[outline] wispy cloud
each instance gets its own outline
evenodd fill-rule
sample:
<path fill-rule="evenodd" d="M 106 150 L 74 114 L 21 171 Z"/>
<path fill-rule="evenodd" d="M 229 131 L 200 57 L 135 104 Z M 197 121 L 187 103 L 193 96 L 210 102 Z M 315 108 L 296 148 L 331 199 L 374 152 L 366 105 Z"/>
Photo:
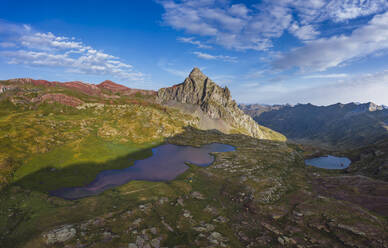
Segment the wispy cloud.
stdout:
<path fill-rule="evenodd" d="M 9 48 L 14 47 L 17 45 L 15 43 L 11 42 L 0 42 L 0 47 L 5 48 Z"/>
<path fill-rule="evenodd" d="M 157 64 L 159 68 L 173 75 L 180 77 L 181 79 L 186 78 L 189 74 L 191 69 L 180 69 L 174 64 L 165 60 L 159 60 Z"/>
<path fill-rule="evenodd" d="M 318 79 L 323 78 L 323 79 L 327 78 L 325 79 L 334 78 L 343 78 L 348 77 L 348 74 L 342 73 L 338 73 L 340 74 L 319 74 L 303 76 L 303 78 L 308 79 Z"/>
<path fill-rule="evenodd" d="M 288 30 L 298 38 L 303 41 L 315 39 L 320 33 L 320 32 L 315 29 L 314 26 L 310 25 L 304 25 L 300 26 L 297 22 L 294 22 L 289 28 Z"/>
<path fill-rule="evenodd" d="M 194 37 L 178 37 L 177 40 L 183 42 L 183 43 L 187 43 L 195 45 L 199 48 L 207 48 L 205 49 L 213 48 L 211 46 L 204 44 L 203 43 L 199 41 L 194 39 Z"/>
<path fill-rule="evenodd" d="M 96 75 L 110 75 L 127 81 L 144 81 L 145 75 L 134 70 L 132 65 L 125 63 L 118 57 L 114 56 L 93 48 L 76 39 L 63 36 L 58 36 L 50 32 L 44 33 L 35 31 L 30 25 L 18 25 L 10 23 L 0 22 L 0 35 L 7 40 L 0 44 L 3 49 L 0 52 L 1 55 L 6 58 L 9 64 L 20 64 L 36 66 L 43 66 L 63 68 L 69 72 Z"/>
<path fill-rule="evenodd" d="M 380 104 L 388 105 L 388 100 L 385 93 L 388 92 L 388 70 L 370 74 L 362 74 L 339 79 L 332 82 L 318 85 L 299 85 L 301 86 L 291 88 L 284 84 L 280 83 L 274 84 L 252 85 L 248 85 L 249 90 L 245 89 L 241 92 L 237 91 L 239 102 L 246 103 L 256 103 L 279 104 L 292 103 L 290 104 L 303 103 L 311 103 L 319 105 L 326 105 L 340 102 L 344 103 L 353 102 L 367 102 L 371 101 Z"/>
<path fill-rule="evenodd" d="M 263 70 L 253 70 L 251 71 L 247 74 L 245 76 L 246 79 L 255 79 L 263 77 L 263 75 L 268 71 L 265 69 L 261 69 Z"/>
<path fill-rule="evenodd" d="M 321 34 L 317 28 L 318 24 L 326 21 L 330 21 L 334 23 L 343 22 L 360 17 L 385 12 L 388 8 L 388 2 L 385 0 L 363 1 L 333 0 L 316 0 L 312 1 L 296 0 L 280 0 L 276 1 L 270 0 L 264 0 L 259 4 L 254 4 L 250 6 L 242 4 L 234 4 L 230 1 L 218 0 L 187 0 L 183 1 L 169 0 L 158 0 L 165 10 L 163 17 L 164 23 L 171 26 L 176 29 L 183 30 L 189 34 L 202 36 L 210 42 L 231 49 L 243 50 L 247 49 L 260 50 L 265 50 L 272 47 L 272 40 L 281 37 L 283 33 L 287 30 L 303 41 L 314 39 Z"/>
<path fill-rule="evenodd" d="M 307 42 L 305 46 L 300 47 L 282 55 L 273 62 L 273 66 L 278 69 L 290 69 L 288 68 L 298 67 L 305 71 L 323 71 L 328 68 L 337 66 L 352 60 L 367 56 L 377 52 L 381 52 L 388 49 L 388 11 L 386 13 L 374 16 L 372 20 L 368 24 L 356 29 L 349 35 L 340 35 L 327 38 L 322 38 Z"/>
<path fill-rule="evenodd" d="M 221 55 L 213 55 L 206 53 L 195 51 L 197 52 L 193 52 L 193 54 L 200 58 L 208 60 L 221 60 L 227 62 L 237 62 L 237 58 L 236 57 Z"/>

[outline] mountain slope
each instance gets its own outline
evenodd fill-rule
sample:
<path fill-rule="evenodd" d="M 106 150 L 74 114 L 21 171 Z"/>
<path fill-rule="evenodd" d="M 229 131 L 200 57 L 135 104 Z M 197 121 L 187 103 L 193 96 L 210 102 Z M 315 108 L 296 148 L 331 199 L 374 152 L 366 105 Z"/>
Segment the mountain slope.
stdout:
<path fill-rule="evenodd" d="M 211 121 L 215 123 L 223 123 L 226 127 L 228 122 L 239 123 L 233 131 L 240 133 L 272 139 L 283 140 L 283 136 L 264 127 L 260 128 L 249 116 L 243 114 L 230 98 L 230 93 L 225 91 L 212 82 L 212 89 L 208 88 L 207 98 L 203 102 L 191 100 L 191 108 L 203 108 L 215 114 L 210 117 L 206 114 L 198 115 L 158 103 L 159 99 L 156 91 L 132 89 L 108 80 L 96 85 L 77 81 L 64 83 L 30 79 L 0 80 L 0 187 L 40 169 L 53 166 L 60 168 L 82 161 L 104 161 L 108 159 L 112 159 L 126 151 L 153 145 L 162 142 L 164 138 L 172 136 L 182 132 L 184 127 L 191 126 L 197 128 L 202 128 L 204 122 Z M 214 104 L 209 103 L 215 99 L 222 102 L 222 108 L 216 109 Z M 89 173 L 91 178 L 100 169 L 95 169 L 93 173 Z M 222 126 L 216 125 L 212 128 L 222 130 Z M 106 147 L 116 147 L 114 153 Z M 218 115 L 219 109 L 227 113 Z M 73 181 L 77 181 L 77 175 L 73 175 Z M 192 73 L 193 78 L 197 80 L 196 76 Z M 211 119 L 217 115 L 217 120 Z M 251 130 L 258 132 L 252 134 Z"/>
<path fill-rule="evenodd" d="M 347 172 L 369 176 L 378 179 L 383 180 L 388 182 L 388 138 L 377 141 L 375 144 L 374 144 L 348 151 L 345 155 L 349 157 L 352 161 L 351 165 L 347 168 Z"/>
<path fill-rule="evenodd" d="M 251 113 L 254 119 L 259 123 L 284 134 L 288 138 L 301 143 L 310 144 L 332 148 L 354 148 L 372 144 L 388 137 L 388 110 L 376 105 L 372 103 L 362 104 L 348 103 L 350 104 L 336 104 L 328 106 L 316 106 L 309 104 L 299 104 L 295 106 L 277 106 L 274 108 L 266 108 L 261 111 L 252 112 L 252 105 L 250 108 L 242 106 L 247 113 Z M 255 107 L 260 110 L 262 108 L 258 105 Z"/>
<path fill-rule="evenodd" d="M 96 85 L 79 82 L 59 83 L 40 80 L 0 81 L 0 247 L 30 248 L 83 247 L 99 248 L 136 247 L 371 247 L 381 247 L 388 239 L 386 230 L 388 211 L 388 183 L 350 176 L 341 172 L 335 174 L 306 167 L 302 155 L 290 144 L 278 141 L 259 139 L 247 135 L 250 131 L 239 121 L 251 120 L 239 112 L 226 89 L 210 84 L 200 90 L 193 87 L 182 91 L 166 90 L 173 100 L 163 100 L 154 92 L 134 91 L 111 82 Z M 176 178 L 168 182 L 132 181 L 94 196 L 72 201 L 50 195 L 51 190 L 90 184 L 101 171 L 129 168 L 137 161 L 153 156 L 152 148 L 164 142 L 178 145 L 198 147 L 205 144 L 220 143 L 232 145 L 237 149 L 229 152 L 213 153 L 214 163 L 207 167 L 188 164 L 188 169 Z M 241 134 L 227 134 L 214 130 L 197 130 L 202 125 L 210 124 L 219 129 L 221 123 L 232 132 Z M 272 131 L 255 124 L 264 137 Z M 196 81 L 194 76 L 188 81 L 194 86 L 199 86 Z M 187 100 L 177 101 L 178 96 L 185 96 Z M 333 186 L 341 189 L 333 192 Z"/>
<path fill-rule="evenodd" d="M 194 68 L 188 77 L 181 83 L 168 88 L 163 88 L 158 91 L 158 97 L 162 103 L 168 106 L 176 107 L 184 111 L 194 113 L 201 118 L 200 126 L 205 129 L 219 129 L 227 133 L 242 133 L 262 139 L 267 139 L 286 140 L 283 136 L 266 128 L 261 127 L 249 116 L 243 113 L 238 107 L 236 103 L 232 98 L 228 87 L 222 88 L 201 72 L 198 68 Z"/>

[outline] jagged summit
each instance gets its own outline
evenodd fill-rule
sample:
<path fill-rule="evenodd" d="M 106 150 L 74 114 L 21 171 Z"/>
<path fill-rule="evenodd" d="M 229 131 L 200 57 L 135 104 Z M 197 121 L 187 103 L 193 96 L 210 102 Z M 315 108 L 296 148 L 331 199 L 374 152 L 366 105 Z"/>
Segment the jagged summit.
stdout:
<path fill-rule="evenodd" d="M 202 122 L 202 126 L 209 129 L 214 128 L 227 132 L 241 132 L 257 138 L 271 138 L 266 136 L 255 121 L 249 116 L 244 114 L 238 107 L 236 103 L 232 98 L 229 89 L 226 87 L 222 88 L 201 72 L 199 68 L 195 67 L 184 81 L 185 82 L 167 88 L 163 88 L 158 91 L 158 97 L 161 102 L 168 105 L 177 107 L 188 112 L 196 112 Z M 199 108 L 199 111 L 195 108 Z"/>
<path fill-rule="evenodd" d="M 195 66 L 189 75 L 189 79 L 190 78 L 195 81 L 202 82 L 206 80 L 207 76 L 203 74 L 201 70 L 198 68 L 196 67 Z"/>
<path fill-rule="evenodd" d="M 167 88 L 163 88 L 158 91 L 159 97 L 163 100 L 175 100 L 179 102 L 198 105 L 201 105 L 202 108 L 207 108 L 210 101 L 216 105 L 221 105 L 225 107 L 235 104 L 235 102 L 230 100 L 230 91 L 226 87 L 224 88 L 220 87 L 209 78 L 205 75 L 197 68 L 195 67 L 184 81 L 185 82 Z M 212 118 L 221 118 L 222 113 L 218 111 L 212 111 L 210 114 Z"/>

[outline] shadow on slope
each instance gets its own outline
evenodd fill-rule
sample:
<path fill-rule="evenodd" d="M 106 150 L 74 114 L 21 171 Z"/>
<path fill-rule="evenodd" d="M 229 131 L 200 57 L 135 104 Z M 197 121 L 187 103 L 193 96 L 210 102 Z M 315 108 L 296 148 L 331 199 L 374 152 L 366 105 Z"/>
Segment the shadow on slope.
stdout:
<path fill-rule="evenodd" d="M 48 192 L 61 188 L 68 187 L 83 186 L 93 181 L 98 173 L 105 170 L 127 168 L 134 164 L 134 160 L 140 160 L 152 156 L 152 148 L 164 143 L 159 143 L 154 146 L 146 149 L 141 149 L 102 163 L 76 163 L 59 170 L 52 167 L 46 167 L 25 176 L 5 187 L 0 193 L 0 247 L 22 247 L 25 243 L 49 228 L 65 223 L 71 223 L 95 217 L 105 213 L 115 211 L 139 204 L 131 194 L 118 193 L 124 189 L 129 193 L 141 190 L 141 194 L 145 194 L 154 197 L 155 195 L 174 194 L 174 190 L 185 190 L 184 185 L 181 185 L 183 174 L 171 182 L 159 182 L 135 181 L 106 191 L 98 195 L 72 201 L 50 196 Z M 225 135 L 218 131 L 203 131 L 188 127 L 183 132 L 166 140 L 170 143 L 180 145 L 177 141 L 181 141 L 187 145 L 192 145 L 185 142 L 188 137 L 194 137 L 199 131 L 202 135 L 210 133 L 219 138 Z M 199 144 L 213 143 L 214 140 L 201 136 Z"/>
<path fill-rule="evenodd" d="M 28 189 L 45 193 L 62 188 L 83 186 L 93 181 L 100 172 L 105 170 L 126 168 L 133 165 L 136 160 L 141 160 L 146 158 L 152 156 L 152 147 L 144 149 L 132 152 L 120 157 L 101 163 L 92 162 L 76 163 L 60 169 L 53 167 L 46 167 L 25 176 L 14 182 L 12 185 L 16 185 Z M 160 142 L 153 147 L 160 145 Z"/>
<path fill-rule="evenodd" d="M 92 162 L 75 163 L 61 168 L 57 168 L 54 166 L 45 167 L 24 176 L 10 184 L 8 187 L 17 186 L 34 191 L 37 191 L 42 193 L 46 193 L 63 188 L 78 187 L 86 185 L 92 182 L 100 172 L 107 170 L 123 169 L 132 166 L 136 160 L 142 160 L 152 156 L 152 149 L 163 144 L 165 142 L 159 142 L 147 148 L 138 150 L 102 163 Z M 192 136 L 193 133 L 198 132 L 207 132 L 205 131 L 201 131 L 191 127 L 186 127 L 184 132 L 175 136 L 169 138 L 166 140 L 174 144 L 179 144 L 180 137 Z M 216 130 L 208 131 L 219 135 L 225 135 Z M 200 142 L 204 144 L 213 143 L 210 141 L 208 142 L 204 140 Z"/>

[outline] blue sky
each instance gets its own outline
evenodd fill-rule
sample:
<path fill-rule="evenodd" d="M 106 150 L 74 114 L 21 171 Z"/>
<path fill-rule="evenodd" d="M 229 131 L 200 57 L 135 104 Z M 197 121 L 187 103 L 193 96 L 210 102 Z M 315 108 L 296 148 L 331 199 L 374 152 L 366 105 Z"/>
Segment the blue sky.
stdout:
<path fill-rule="evenodd" d="M 68 1 L 20 1 L 2 0 L 0 11 L 0 79 L 23 77 L 61 81 L 77 80 L 94 83 L 109 79 L 133 88 L 156 89 L 182 82 L 194 66 L 198 67 L 214 81 L 230 88 L 233 96 L 240 103 L 292 104 L 309 102 L 320 105 L 325 105 L 340 102 L 372 102 L 388 105 L 388 0 L 312 0 L 308 1 L 294 0 L 261 1 L 195 0 Z"/>

